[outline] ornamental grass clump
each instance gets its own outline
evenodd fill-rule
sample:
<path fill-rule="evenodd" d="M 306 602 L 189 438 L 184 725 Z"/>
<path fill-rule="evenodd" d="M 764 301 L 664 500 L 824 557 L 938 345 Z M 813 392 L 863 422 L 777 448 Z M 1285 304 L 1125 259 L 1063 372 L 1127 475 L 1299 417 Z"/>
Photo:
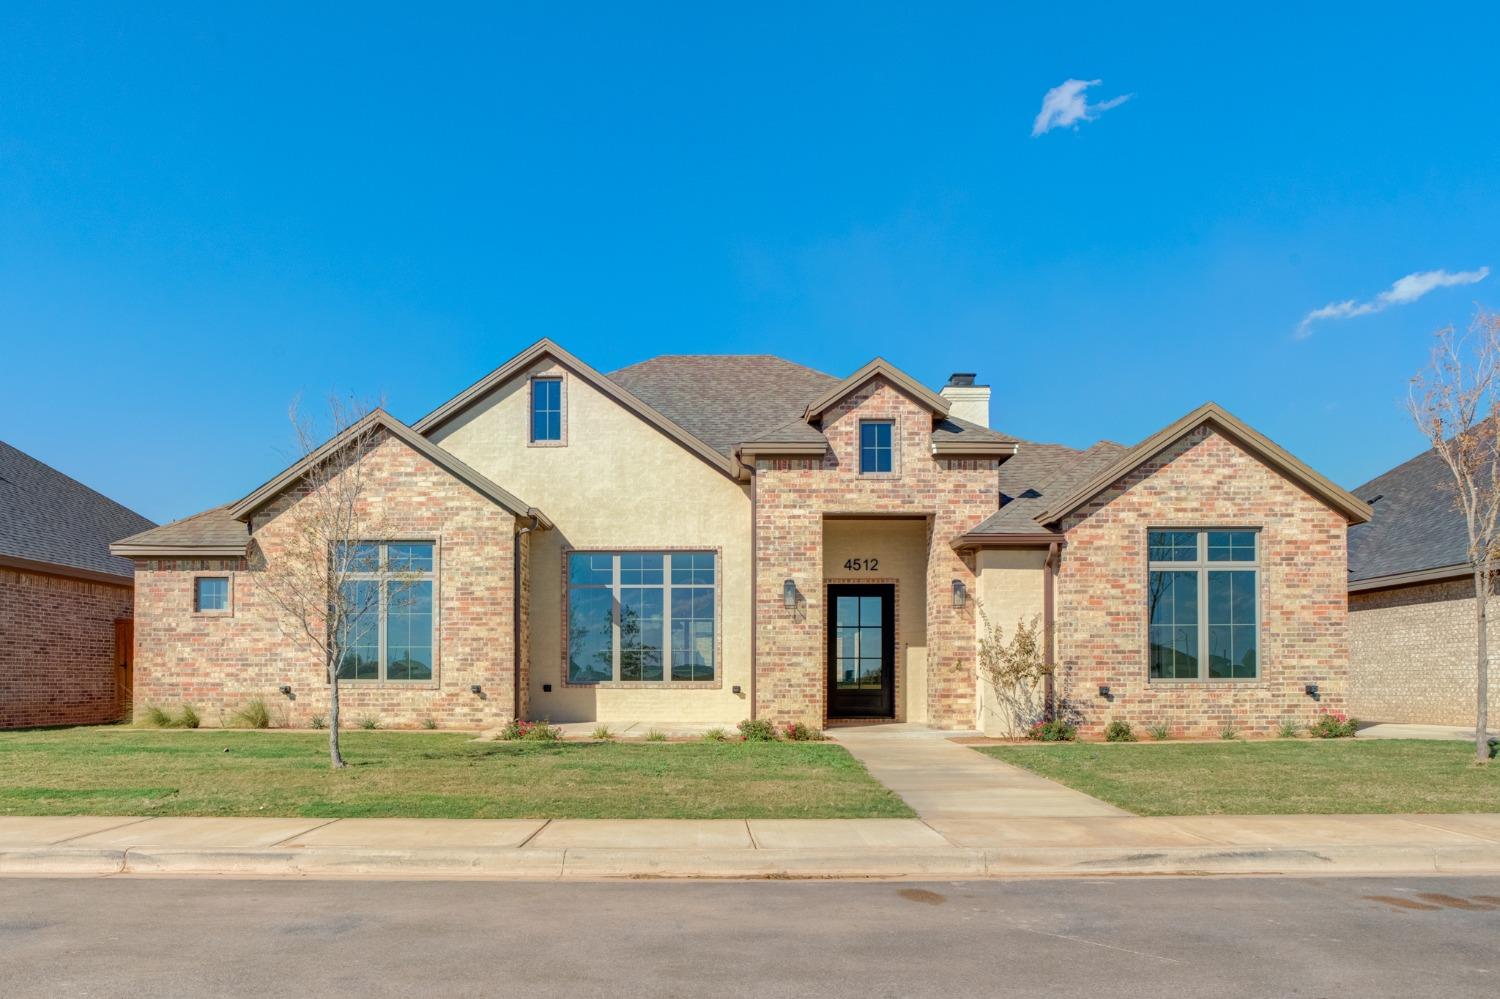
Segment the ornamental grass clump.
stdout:
<path fill-rule="evenodd" d="M 271 727 L 271 715 L 264 699 L 260 698 L 253 698 L 232 714 L 229 719 L 238 727 L 257 729 L 267 729 Z"/>

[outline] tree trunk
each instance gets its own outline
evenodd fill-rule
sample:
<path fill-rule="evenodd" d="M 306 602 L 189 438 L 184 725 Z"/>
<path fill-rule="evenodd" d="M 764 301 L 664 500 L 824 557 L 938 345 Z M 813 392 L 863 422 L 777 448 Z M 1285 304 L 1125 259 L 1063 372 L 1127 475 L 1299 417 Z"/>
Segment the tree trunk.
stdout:
<path fill-rule="evenodd" d="M 332 769 L 339 769 L 347 766 L 341 755 L 339 743 L 339 688 L 336 664 L 331 657 L 328 663 L 330 696 L 329 709 L 329 747 Z"/>
<path fill-rule="evenodd" d="M 1490 573 L 1490 566 L 1487 562 L 1475 570 L 1477 637 L 1477 700 L 1475 745 L 1477 761 L 1484 762 L 1489 760 L 1487 702 L 1489 668 L 1487 644 L 1487 603 Z"/>

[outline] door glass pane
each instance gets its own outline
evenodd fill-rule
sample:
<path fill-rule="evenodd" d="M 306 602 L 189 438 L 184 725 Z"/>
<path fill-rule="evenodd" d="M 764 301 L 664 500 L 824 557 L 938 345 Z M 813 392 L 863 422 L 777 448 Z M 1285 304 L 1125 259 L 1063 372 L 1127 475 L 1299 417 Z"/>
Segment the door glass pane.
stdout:
<path fill-rule="evenodd" d="M 869 690 L 881 690 L 883 669 L 881 659 L 863 658 L 859 660 L 861 676 L 861 688 Z"/>
<path fill-rule="evenodd" d="M 858 685 L 858 659 L 851 657 L 840 657 L 837 662 L 836 672 L 837 678 L 837 686 L 841 689 L 855 689 Z"/>
<path fill-rule="evenodd" d="M 882 624 L 882 610 L 883 598 L 878 596 L 863 596 L 858 599 L 860 603 L 859 622 L 862 626 L 878 626 Z"/>
<path fill-rule="evenodd" d="M 857 597 L 849 596 L 838 596 L 836 604 L 836 625 L 840 627 L 859 625 L 859 601 Z"/>

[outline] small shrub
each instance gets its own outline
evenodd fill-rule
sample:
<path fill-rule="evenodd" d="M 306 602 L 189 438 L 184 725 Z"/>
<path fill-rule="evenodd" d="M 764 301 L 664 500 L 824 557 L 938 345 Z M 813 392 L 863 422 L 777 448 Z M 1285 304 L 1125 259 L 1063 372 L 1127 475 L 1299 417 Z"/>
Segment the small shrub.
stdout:
<path fill-rule="evenodd" d="M 200 727 L 201 721 L 200 717 L 193 706 L 190 704 L 184 704 L 176 723 L 180 727 L 187 729 L 196 729 Z"/>
<path fill-rule="evenodd" d="M 172 726 L 172 716 L 160 706 L 150 705 L 145 709 L 142 719 L 143 723 L 153 727 L 163 728 Z"/>
<path fill-rule="evenodd" d="M 1296 721 L 1292 719 L 1283 719 L 1279 726 L 1278 733 L 1278 737 L 1284 739 L 1294 739 L 1298 737 L 1301 731 L 1300 727 Z"/>
<path fill-rule="evenodd" d="M 1170 738 L 1170 729 L 1168 725 L 1164 723 L 1159 723 L 1148 727 L 1148 733 L 1155 741 L 1164 741 Z"/>
<path fill-rule="evenodd" d="M 543 721 L 530 721 L 513 719 L 507 723 L 501 732 L 500 739 L 512 741 L 537 741 L 550 742 L 561 741 L 563 737 L 562 730 Z"/>
<path fill-rule="evenodd" d="M 258 729 L 268 729 L 271 724 L 271 716 L 265 701 L 261 698 L 253 698 L 231 715 L 231 720 L 239 727 Z"/>
<path fill-rule="evenodd" d="M 728 738 L 728 733 L 722 728 L 711 728 L 702 734 L 702 741 L 720 743 L 725 742 Z"/>
<path fill-rule="evenodd" d="M 429 716 L 423 719 L 422 723 L 422 727 L 427 730 L 436 730 L 438 726 L 437 720 Z"/>
<path fill-rule="evenodd" d="M 360 717 L 357 721 L 358 726 L 364 730 L 375 730 L 379 728 L 381 724 L 381 718 L 377 715 L 365 715 Z"/>
<path fill-rule="evenodd" d="M 1137 738 L 1128 722 L 1121 720 L 1113 720 L 1108 723 L 1105 732 L 1105 737 L 1107 742 L 1136 742 Z"/>
<path fill-rule="evenodd" d="M 1322 711 L 1308 729 L 1310 736 L 1324 739 L 1354 737 L 1357 729 L 1357 720 L 1338 711 Z"/>
<path fill-rule="evenodd" d="M 320 730 L 325 728 L 327 723 L 326 718 L 323 714 L 315 714 L 310 719 L 311 728 Z"/>
<path fill-rule="evenodd" d="M 1238 731 L 1232 724 L 1224 727 L 1220 730 L 1219 739 L 1226 741 L 1232 741 L 1238 738 Z"/>
<path fill-rule="evenodd" d="M 1075 741 L 1077 734 L 1077 727 L 1072 723 L 1062 719 L 1036 721 L 1027 731 L 1026 736 L 1029 740 L 1048 742 Z"/>
<path fill-rule="evenodd" d="M 605 741 L 614 739 L 614 734 L 607 724 L 599 724 L 593 731 L 591 736 L 594 740 Z"/>
<path fill-rule="evenodd" d="M 811 727 L 801 722 L 791 722 L 786 725 L 783 732 L 783 737 L 789 741 L 824 741 L 826 737 L 822 731 Z"/>
<path fill-rule="evenodd" d="M 645 736 L 645 741 L 650 742 L 663 742 L 667 741 L 666 733 L 656 728 L 650 728 Z"/>
<path fill-rule="evenodd" d="M 743 740 L 748 742 L 777 741 L 778 737 L 776 729 L 773 723 L 764 719 L 744 719 L 737 727 Z"/>

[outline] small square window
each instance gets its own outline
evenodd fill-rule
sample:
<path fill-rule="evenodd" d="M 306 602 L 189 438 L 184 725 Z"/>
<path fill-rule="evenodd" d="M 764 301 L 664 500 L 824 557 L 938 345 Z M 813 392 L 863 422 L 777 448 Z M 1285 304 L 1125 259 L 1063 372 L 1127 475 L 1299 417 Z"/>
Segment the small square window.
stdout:
<path fill-rule="evenodd" d="M 194 578 L 194 611 L 199 612 L 228 611 L 229 606 L 229 577 L 213 577 L 205 576 Z"/>
<path fill-rule="evenodd" d="M 861 474 L 876 473 L 890 473 L 893 468 L 892 438 L 893 424 L 888 421 L 867 421 L 860 424 L 860 470 Z"/>
<path fill-rule="evenodd" d="M 550 378 L 536 378 L 531 381 L 531 442 L 536 443 L 562 442 L 562 379 Z"/>

